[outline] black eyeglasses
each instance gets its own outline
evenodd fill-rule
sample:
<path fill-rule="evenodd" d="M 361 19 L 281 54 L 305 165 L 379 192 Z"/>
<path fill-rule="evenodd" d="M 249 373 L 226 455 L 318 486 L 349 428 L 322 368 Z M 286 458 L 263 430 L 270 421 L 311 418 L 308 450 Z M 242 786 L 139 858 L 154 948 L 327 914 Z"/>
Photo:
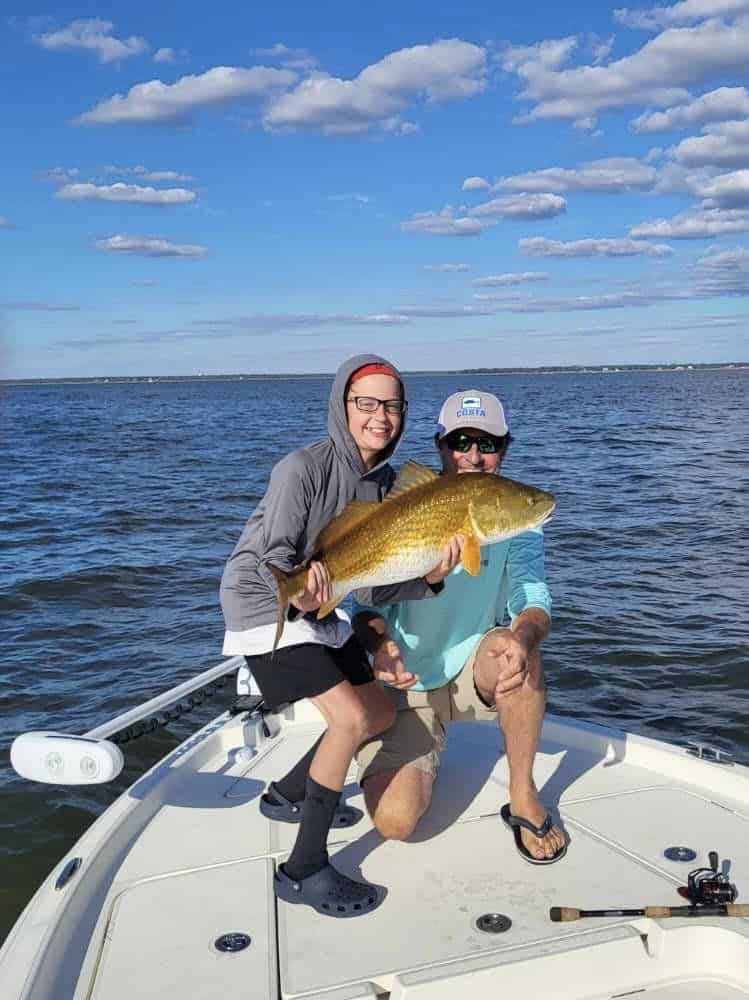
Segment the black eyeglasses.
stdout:
<path fill-rule="evenodd" d="M 474 444 L 478 447 L 478 451 L 483 454 L 494 454 L 503 450 L 510 437 L 509 433 L 500 437 L 496 437 L 488 435 L 473 436 L 461 430 L 455 430 L 446 435 L 443 440 L 451 450 L 466 454 Z"/>
<path fill-rule="evenodd" d="M 390 399 L 384 400 L 369 396 L 355 396 L 348 397 L 348 401 L 354 402 L 358 410 L 367 413 L 375 413 L 382 404 L 386 413 L 393 415 L 397 414 L 401 415 L 405 413 L 408 405 L 406 401 L 399 399 Z"/>

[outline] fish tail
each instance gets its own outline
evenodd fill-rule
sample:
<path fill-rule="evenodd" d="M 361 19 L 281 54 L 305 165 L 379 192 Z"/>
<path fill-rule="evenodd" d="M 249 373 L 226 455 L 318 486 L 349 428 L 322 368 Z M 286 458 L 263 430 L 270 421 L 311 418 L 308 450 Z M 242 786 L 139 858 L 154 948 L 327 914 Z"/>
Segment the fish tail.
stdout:
<path fill-rule="evenodd" d="M 288 582 L 289 578 L 286 573 L 274 565 L 268 564 L 270 569 L 276 580 L 278 587 L 278 613 L 277 626 L 271 655 L 274 654 L 283 631 L 286 615 L 289 604 Z"/>
<path fill-rule="evenodd" d="M 305 564 L 295 567 L 291 571 L 287 572 L 269 563 L 268 565 L 276 580 L 278 588 L 278 614 L 277 627 L 272 650 L 273 655 L 282 635 L 290 599 L 303 592 L 305 588 L 307 569 Z"/>

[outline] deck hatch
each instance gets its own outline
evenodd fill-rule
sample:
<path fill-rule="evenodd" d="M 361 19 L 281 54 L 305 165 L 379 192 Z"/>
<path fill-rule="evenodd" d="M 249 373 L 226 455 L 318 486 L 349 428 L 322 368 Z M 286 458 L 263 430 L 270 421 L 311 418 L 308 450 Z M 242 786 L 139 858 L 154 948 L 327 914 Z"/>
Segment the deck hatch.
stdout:
<path fill-rule="evenodd" d="M 691 860 L 695 866 L 707 866 L 709 850 L 717 850 L 721 858 L 728 861 L 730 880 L 738 884 L 740 890 L 749 891 L 749 871 L 746 867 L 746 843 L 749 838 L 749 818 L 688 789 L 671 786 L 663 786 L 596 798 L 567 804 L 564 808 L 565 818 L 578 824 L 606 841 L 681 880 L 685 878 L 682 859 L 670 859 L 664 853 L 664 845 L 681 844 L 687 831 L 690 848 L 697 853 Z"/>
<path fill-rule="evenodd" d="M 140 882 L 120 893 L 114 905 L 91 992 L 90 1000 L 149 1000 L 190 997 L 245 997 L 250 982 L 253 1000 L 275 1000 L 277 993 L 275 918 L 272 890 L 273 863 L 268 858 L 211 867 Z M 223 952 L 216 945 L 223 939 L 229 947 Z M 241 930 L 227 932 L 227 927 Z"/>

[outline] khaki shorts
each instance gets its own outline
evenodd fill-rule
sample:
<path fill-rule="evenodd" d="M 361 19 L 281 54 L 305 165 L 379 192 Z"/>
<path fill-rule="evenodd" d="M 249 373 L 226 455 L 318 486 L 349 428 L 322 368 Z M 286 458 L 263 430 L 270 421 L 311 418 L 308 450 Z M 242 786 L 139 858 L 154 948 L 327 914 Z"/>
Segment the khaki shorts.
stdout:
<path fill-rule="evenodd" d="M 473 670 L 475 658 L 481 642 L 479 642 L 458 675 L 447 685 L 430 691 L 400 690 L 385 685 L 384 690 L 394 703 L 397 713 L 396 720 L 386 732 L 362 745 L 356 755 L 359 783 L 379 772 L 398 769 L 408 765 L 435 776 L 446 739 L 446 727 L 448 722 L 498 719 L 496 708 L 487 706 L 480 697 L 475 687 Z M 497 630 L 491 629 L 486 636 Z"/>

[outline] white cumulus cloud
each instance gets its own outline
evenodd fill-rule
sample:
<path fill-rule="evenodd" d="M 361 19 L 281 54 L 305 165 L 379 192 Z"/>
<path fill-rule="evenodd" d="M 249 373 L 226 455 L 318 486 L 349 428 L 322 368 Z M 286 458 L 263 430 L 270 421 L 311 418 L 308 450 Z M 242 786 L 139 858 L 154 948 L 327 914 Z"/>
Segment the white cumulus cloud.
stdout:
<path fill-rule="evenodd" d="M 254 50 L 256 55 L 266 58 L 277 60 L 283 66 L 304 71 L 314 68 L 318 61 L 308 50 L 301 48 L 293 48 L 279 42 L 268 48 L 259 48 Z"/>
<path fill-rule="evenodd" d="M 161 47 L 154 53 L 153 60 L 156 63 L 171 64 L 176 62 L 177 57 L 174 49 L 170 47 Z"/>
<path fill-rule="evenodd" d="M 749 208 L 749 168 L 715 176 L 698 186 L 697 193 L 710 202 L 702 207 L 708 208 L 716 207 L 723 208 Z"/>
<path fill-rule="evenodd" d="M 613 48 L 616 36 L 612 35 L 605 39 L 594 39 L 593 44 L 594 65 L 598 65 L 604 63 L 608 58 Z"/>
<path fill-rule="evenodd" d="M 590 128 L 599 112 L 607 109 L 636 105 L 663 107 L 683 103 L 691 97 L 686 87 L 712 77 L 745 71 L 749 46 L 749 17 L 743 16 L 730 23 L 714 18 L 689 27 L 674 27 L 661 32 L 632 54 L 602 66 L 588 65 L 565 67 L 577 44 L 576 37 L 545 41 L 532 46 L 510 47 L 503 53 L 503 67 L 517 75 L 524 86 L 520 96 L 534 103 L 530 112 L 518 120 L 551 119 L 569 120 Z"/>
<path fill-rule="evenodd" d="M 75 167 L 71 168 L 57 166 L 41 173 L 41 177 L 46 180 L 56 184 L 68 183 L 74 181 L 81 173 L 80 169 Z"/>
<path fill-rule="evenodd" d="M 95 246 L 99 249 L 116 253 L 153 257 L 173 257 L 200 258 L 205 256 L 208 252 L 207 248 L 199 245 L 179 245 L 162 238 L 123 234 L 116 234 L 109 238 L 96 241 Z"/>
<path fill-rule="evenodd" d="M 633 120 L 632 127 L 635 132 L 644 133 L 679 130 L 695 126 L 749 117 L 749 91 L 743 87 L 722 87 L 706 93 L 685 103 L 662 112 L 649 112 Z"/>
<path fill-rule="evenodd" d="M 749 118 L 742 121 L 731 121 L 705 126 L 703 135 L 690 137 L 685 139 L 669 151 L 675 160 L 682 165 L 693 168 L 706 167 L 749 167 Z"/>
<path fill-rule="evenodd" d="M 566 211 L 566 200 L 561 196 L 550 193 L 518 193 L 520 194 L 494 199 L 471 208 L 469 214 L 474 217 L 495 219 L 499 218 L 512 219 L 542 219 L 556 216 Z"/>
<path fill-rule="evenodd" d="M 482 225 L 480 221 L 474 218 L 462 217 L 456 217 L 450 209 L 444 209 L 439 212 L 430 212 L 416 213 L 412 219 L 401 223 L 400 228 L 403 232 L 416 233 L 426 233 L 434 235 L 463 236 L 474 236 L 480 234 L 482 230 Z"/>
<path fill-rule="evenodd" d="M 662 244 L 652 244 L 643 240 L 620 238 L 591 238 L 565 242 L 541 237 L 520 239 L 518 245 L 520 251 L 528 256 L 566 258 L 617 257 L 641 255 L 656 257 L 663 257 L 673 253 L 672 247 Z"/>
<path fill-rule="evenodd" d="M 497 287 L 512 286 L 528 282 L 536 282 L 543 281 L 548 279 L 548 274 L 544 272 L 512 272 L 496 275 L 490 275 L 475 279 L 472 283 L 476 286 L 487 287 Z"/>
<path fill-rule="evenodd" d="M 502 178 L 496 183 L 495 188 L 544 192 L 602 192 L 613 193 L 635 189 L 648 190 L 653 186 L 657 175 L 656 169 L 631 157 L 615 157 L 590 162 L 575 168 L 553 167 Z"/>
<path fill-rule="evenodd" d="M 400 127 L 399 115 L 408 105 L 421 98 L 434 102 L 468 98 L 480 93 L 486 86 L 486 57 L 483 48 L 457 39 L 450 39 L 399 50 L 368 66 L 356 78 L 344 80 L 321 72 L 313 73 L 288 93 L 282 95 L 270 105 L 264 119 L 267 128 L 314 128 L 326 134 L 352 134 L 365 132 L 376 126 L 397 131 Z"/>
<path fill-rule="evenodd" d="M 491 184 L 483 178 L 478 176 L 474 176 L 464 179 L 462 186 L 462 190 L 466 191 L 481 190 L 487 190 L 491 189 Z"/>
<path fill-rule="evenodd" d="M 669 6 L 654 7 L 649 9 L 620 8 L 614 10 L 614 17 L 618 22 L 627 27 L 649 30 L 656 30 L 674 25 L 690 23 L 708 18 L 734 15 L 749 11 L 749 2 L 745 0 L 683 0 Z"/>
<path fill-rule="evenodd" d="M 669 219 L 658 219 L 637 225 L 630 229 L 630 235 L 634 238 L 686 239 L 701 239 L 730 234 L 749 232 L 749 211 L 740 209 L 716 209 L 691 210 Z"/>
<path fill-rule="evenodd" d="M 33 36 L 35 43 L 48 50 L 87 50 L 95 53 L 100 63 L 116 62 L 143 53 L 150 47 L 144 38 L 135 35 L 125 39 L 118 39 L 112 34 L 113 22 L 99 18 L 76 19 L 65 28 Z"/>
<path fill-rule="evenodd" d="M 154 182 L 190 182 L 194 180 L 192 176 L 169 170 L 157 171 L 148 171 L 142 175 L 144 179 Z"/>
<path fill-rule="evenodd" d="M 56 197 L 63 200 L 76 201 L 102 201 L 132 203 L 154 205 L 174 205 L 194 202 L 196 198 L 195 192 L 182 188 L 160 189 L 119 182 L 111 185 L 96 185 L 92 183 L 80 183 L 66 184 L 56 192 Z"/>
<path fill-rule="evenodd" d="M 251 68 L 216 67 L 202 74 L 184 76 L 171 85 L 157 79 L 133 86 L 125 95 L 117 94 L 76 118 L 75 124 L 168 123 L 178 123 L 186 120 L 197 109 L 243 98 L 266 99 L 272 94 L 294 83 L 298 76 L 290 70 L 259 66 Z"/>

